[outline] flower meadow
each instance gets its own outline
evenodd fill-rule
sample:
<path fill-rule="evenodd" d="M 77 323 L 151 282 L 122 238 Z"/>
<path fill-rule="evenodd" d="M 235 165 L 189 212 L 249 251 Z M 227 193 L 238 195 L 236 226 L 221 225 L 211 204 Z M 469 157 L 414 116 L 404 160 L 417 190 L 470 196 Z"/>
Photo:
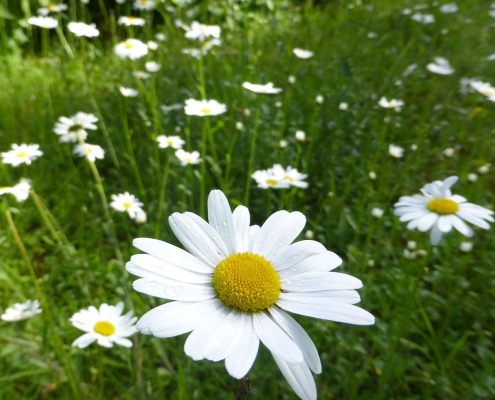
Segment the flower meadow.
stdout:
<path fill-rule="evenodd" d="M 0 399 L 394 399 L 489 399 L 495 397 L 494 299 L 495 273 L 494 197 L 495 3 L 463 1 L 418 2 L 403 0 L 351 1 L 189 0 L 4 0 L 0 6 L 0 219 Z"/>

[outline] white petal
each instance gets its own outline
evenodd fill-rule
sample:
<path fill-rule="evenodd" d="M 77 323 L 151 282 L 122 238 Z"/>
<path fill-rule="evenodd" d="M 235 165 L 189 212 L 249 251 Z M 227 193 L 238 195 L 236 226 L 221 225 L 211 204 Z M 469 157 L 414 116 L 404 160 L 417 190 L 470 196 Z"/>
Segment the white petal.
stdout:
<path fill-rule="evenodd" d="M 472 237 L 474 233 L 472 229 L 461 219 L 455 215 L 451 215 L 451 222 L 454 228 L 460 232 L 462 234 L 467 237 Z"/>
<path fill-rule="evenodd" d="M 292 339 L 267 315 L 262 312 L 253 314 L 253 325 L 257 335 L 263 344 L 274 354 L 278 356 L 287 362 L 293 364 L 302 362 L 304 358 L 302 352 Z"/>
<path fill-rule="evenodd" d="M 255 239 L 261 228 L 257 225 L 253 225 L 249 227 L 249 245 L 247 250 L 248 252 L 252 252 L 253 247 Z"/>
<path fill-rule="evenodd" d="M 287 278 L 281 281 L 282 286 L 282 290 L 289 292 L 305 292 L 325 290 L 359 289 L 363 286 L 361 281 L 353 276 L 341 273 L 331 272 L 322 273 L 318 272 L 315 273 L 311 272 L 292 277 Z"/>
<path fill-rule="evenodd" d="M 76 339 L 72 344 L 72 346 L 76 346 L 82 349 L 86 347 L 98 339 L 94 333 L 95 332 L 88 332 Z"/>
<path fill-rule="evenodd" d="M 97 335 L 97 344 L 103 347 L 105 347 L 109 348 L 113 347 L 113 343 L 110 339 L 110 338 L 105 336 Z"/>
<path fill-rule="evenodd" d="M 353 290 L 323 290 L 325 291 L 311 292 L 297 292 L 281 293 L 279 298 L 290 301 L 297 301 L 303 303 L 308 302 L 312 304 L 318 304 L 325 305 L 328 300 L 336 301 L 351 304 L 359 303 L 361 299 L 357 291 Z"/>
<path fill-rule="evenodd" d="M 278 306 L 287 311 L 316 318 L 358 325 L 373 325 L 376 319 L 367 311 L 356 306 L 325 298 L 319 298 L 314 301 L 310 299 L 304 299 L 305 301 L 286 300 L 284 295 L 287 294 L 282 293 L 276 303 Z"/>
<path fill-rule="evenodd" d="M 457 216 L 474 225 L 484 229 L 489 229 L 490 225 L 484 220 L 483 219 L 473 215 L 470 211 L 468 211 L 461 209 L 456 214 Z"/>
<path fill-rule="evenodd" d="M 155 308 L 143 315 L 135 327 L 144 334 L 150 334 L 161 338 L 177 336 L 195 329 L 200 322 L 211 313 L 216 310 L 224 306 L 218 299 L 212 299 L 201 302 L 181 302 L 177 301 L 168 303 Z"/>
<path fill-rule="evenodd" d="M 219 264 L 222 260 L 228 256 L 228 253 L 224 242 L 218 237 L 218 233 L 207 223 L 199 217 L 191 213 L 180 214 L 175 212 L 169 218 L 170 225 L 175 235 L 188 251 L 192 254 L 199 260 L 207 265 L 214 267 Z"/>
<path fill-rule="evenodd" d="M 273 318 L 289 335 L 299 347 L 303 354 L 305 361 L 313 372 L 318 374 L 322 371 L 320 358 L 317 350 L 312 340 L 303 328 L 289 315 L 276 307 L 270 307 L 269 311 Z"/>
<path fill-rule="evenodd" d="M 212 285 L 198 284 L 191 284 L 174 281 L 166 278 L 152 279 L 142 278 L 133 282 L 133 287 L 136 291 L 153 296 L 170 300 L 189 301 L 193 302 L 207 300 L 216 296 L 216 293 Z"/>
<path fill-rule="evenodd" d="M 452 225 L 450 217 L 452 217 L 449 215 L 443 215 L 439 216 L 436 224 L 439 230 L 444 233 L 450 232 L 451 228 L 452 230 Z"/>
<path fill-rule="evenodd" d="M 289 246 L 274 259 L 272 260 L 272 264 L 276 270 L 280 272 L 285 269 L 290 268 L 301 262 L 306 258 L 312 256 L 324 253 L 328 250 L 320 243 L 316 241 L 308 240 L 304 240 L 293 244 Z"/>
<path fill-rule="evenodd" d="M 131 340 L 115 335 L 112 337 L 112 341 L 122 346 L 127 347 L 132 347 L 133 344 Z"/>
<path fill-rule="evenodd" d="M 279 271 L 279 275 L 281 279 L 285 279 L 303 274 L 309 272 L 313 273 L 320 272 L 327 272 L 334 269 L 339 266 L 342 262 L 341 258 L 334 253 L 329 251 L 325 251 L 324 253 L 308 257 L 303 260 L 299 263 L 289 268 Z"/>
<path fill-rule="evenodd" d="M 221 324 L 224 319 L 230 314 L 230 310 L 225 307 L 222 307 L 209 314 L 193 331 L 186 340 L 184 348 L 185 353 L 195 361 L 204 359 L 204 355 L 203 351 L 204 345 L 208 342 L 216 327 Z"/>
<path fill-rule="evenodd" d="M 431 244 L 436 246 L 437 245 L 439 244 L 442 238 L 442 233 L 438 228 L 436 224 L 434 224 L 430 232 L 430 240 Z"/>
<path fill-rule="evenodd" d="M 242 332 L 242 335 L 236 347 L 232 352 L 225 360 L 225 365 L 229 374 L 235 378 L 240 379 L 244 377 L 250 370 L 256 358 L 259 346 L 259 339 L 254 329 L 252 321 L 252 316 L 247 316 Z"/>
<path fill-rule="evenodd" d="M 397 216 L 401 216 L 405 214 L 421 211 L 429 211 L 422 205 L 420 206 L 409 206 L 399 207 L 395 209 L 394 214 Z"/>
<path fill-rule="evenodd" d="M 253 246 L 253 252 L 263 256 L 269 261 L 273 260 L 283 251 L 287 248 L 303 229 L 306 222 L 306 219 L 302 213 L 296 212 L 289 213 L 285 211 L 278 211 L 268 218 L 261 228 L 255 239 Z"/>
<path fill-rule="evenodd" d="M 232 215 L 234 227 L 236 238 L 236 244 L 237 252 L 244 252 L 248 251 L 249 247 L 249 231 L 250 215 L 249 211 L 246 207 L 242 206 L 238 206 L 234 211 Z"/>
<path fill-rule="evenodd" d="M 154 279 L 166 278 L 187 283 L 210 283 L 212 280 L 212 274 L 203 274 L 189 271 L 148 254 L 139 254 L 131 257 L 131 261 L 126 264 L 126 268 L 129 273 L 145 278 Z"/>
<path fill-rule="evenodd" d="M 133 240 L 133 245 L 137 248 L 149 254 L 159 258 L 169 263 L 194 272 L 205 273 L 209 273 L 213 271 L 213 268 L 204 264 L 199 261 L 192 255 L 184 250 L 165 242 L 159 240 L 148 238 L 138 238 Z"/>
<path fill-rule="evenodd" d="M 282 359 L 273 354 L 274 359 L 289 384 L 296 394 L 298 396 L 303 400 L 317 400 L 317 392 L 316 385 L 312 376 L 311 372 L 306 364 L 307 363 L 289 364 Z"/>
<path fill-rule="evenodd" d="M 208 200 L 208 222 L 219 235 L 225 244 L 229 254 L 233 254 L 237 252 L 236 245 L 236 239 L 230 206 L 226 197 L 220 190 L 212 190 L 209 195 Z"/>
<path fill-rule="evenodd" d="M 453 195 L 449 197 L 449 200 L 455 201 L 457 204 L 467 202 L 467 199 L 459 195 Z"/>
<path fill-rule="evenodd" d="M 406 222 L 414 219 L 418 219 L 424 216 L 430 212 L 427 210 L 418 210 L 420 211 L 411 212 L 404 214 L 400 216 L 400 221 L 402 222 Z M 400 214 L 395 214 L 398 215 Z"/>
<path fill-rule="evenodd" d="M 430 213 L 418 219 L 417 227 L 419 231 L 424 232 L 428 230 L 434 225 L 438 218 L 438 215 L 435 213 Z"/>
<path fill-rule="evenodd" d="M 231 310 L 230 315 L 214 328 L 214 331 L 207 343 L 204 344 L 203 353 L 204 358 L 213 361 L 219 361 L 224 359 L 229 356 L 238 344 L 243 332 L 245 322 L 249 317 L 244 313 L 235 310 Z"/>

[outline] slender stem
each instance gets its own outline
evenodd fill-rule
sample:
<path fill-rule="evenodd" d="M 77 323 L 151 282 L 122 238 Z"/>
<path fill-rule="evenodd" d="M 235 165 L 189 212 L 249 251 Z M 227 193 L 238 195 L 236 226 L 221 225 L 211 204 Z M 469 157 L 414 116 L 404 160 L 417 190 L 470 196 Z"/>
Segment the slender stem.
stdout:
<path fill-rule="evenodd" d="M 233 390 L 234 394 L 236 400 L 245 400 L 251 389 L 251 383 L 249 377 L 246 376 L 240 380 L 237 381 L 237 385 L 235 386 Z"/>
<path fill-rule="evenodd" d="M 159 197 L 159 201 L 157 217 L 157 224 L 155 230 L 155 237 L 158 238 L 161 230 L 162 222 L 162 215 L 165 208 L 165 192 L 167 184 L 170 168 L 171 160 L 170 162 L 170 157 L 167 156 L 167 160 L 160 189 Z"/>
<path fill-rule="evenodd" d="M 260 116 L 261 107 L 258 108 L 256 115 L 255 125 L 252 134 L 251 147 L 249 160 L 249 164 L 247 176 L 244 205 L 248 208 L 249 201 L 251 182 L 251 176 L 253 168 L 253 163 L 256 146 L 257 132 Z"/>

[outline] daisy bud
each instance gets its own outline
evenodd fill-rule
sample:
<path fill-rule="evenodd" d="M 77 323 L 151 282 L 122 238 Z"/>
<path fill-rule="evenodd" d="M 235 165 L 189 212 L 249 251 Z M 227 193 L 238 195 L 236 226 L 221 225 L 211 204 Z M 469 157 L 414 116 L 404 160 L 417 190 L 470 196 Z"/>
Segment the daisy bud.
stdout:
<path fill-rule="evenodd" d="M 476 182 L 478 178 L 478 176 L 477 175 L 473 173 L 469 173 L 467 176 L 467 180 L 471 182 Z"/>
<path fill-rule="evenodd" d="M 348 103 L 344 102 L 341 102 L 339 105 L 339 109 L 344 111 L 348 109 Z"/>
<path fill-rule="evenodd" d="M 279 146 L 279 147 L 283 149 L 287 147 L 288 146 L 288 142 L 286 140 L 282 139 L 281 141 L 280 139 Z"/>
<path fill-rule="evenodd" d="M 243 123 L 241 122 L 236 122 L 235 126 L 237 130 L 243 130 Z"/>
<path fill-rule="evenodd" d="M 324 101 L 324 97 L 321 95 L 317 95 L 316 99 L 315 100 L 317 104 L 322 104 Z"/>
<path fill-rule="evenodd" d="M 307 230 L 305 234 L 305 238 L 309 240 L 312 240 L 314 237 L 314 232 L 311 230 Z"/>
<path fill-rule="evenodd" d="M 455 151 L 456 150 L 452 148 L 448 148 L 443 151 L 444 156 L 448 157 L 452 157 L 454 155 Z"/>
<path fill-rule="evenodd" d="M 411 250 L 415 250 L 417 246 L 417 243 L 414 241 L 408 241 L 407 244 L 407 248 Z"/>
<path fill-rule="evenodd" d="M 385 211 L 379 208 L 376 207 L 372 209 L 371 214 L 374 217 L 378 219 L 379 219 L 383 216 L 384 212 Z"/>
<path fill-rule="evenodd" d="M 296 82 L 296 78 L 295 77 L 291 75 L 291 76 L 288 77 L 288 83 L 293 84 Z"/>
<path fill-rule="evenodd" d="M 469 252 L 471 251 L 473 247 L 473 243 L 471 242 L 461 242 L 460 245 L 460 250 L 464 252 Z"/>
<path fill-rule="evenodd" d="M 368 173 L 370 179 L 375 180 L 377 179 L 377 175 L 374 171 L 370 171 L 369 174 Z"/>
<path fill-rule="evenodd" d="M 301 131 L 296 131 L 295 135 L 295 139 L 298 141 L 303 142 L 306 140 L 306 136 L 305 132 Z"/>

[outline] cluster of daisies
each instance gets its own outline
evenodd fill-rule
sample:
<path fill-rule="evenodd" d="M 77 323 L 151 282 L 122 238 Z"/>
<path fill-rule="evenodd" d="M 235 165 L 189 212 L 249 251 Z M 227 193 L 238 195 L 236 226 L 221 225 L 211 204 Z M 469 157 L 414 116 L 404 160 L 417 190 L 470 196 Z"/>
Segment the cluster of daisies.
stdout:
<path fill-rule="evenodd" d="M 273 167 L 266 170 L 256 170 L 251 176 L 256 182 L 258 187 L 264 189 L 270 188 L 279 189 L 289 188 L 293 186 L 304 189 L 308 187 L 308 183 L 303 180 L 307 178 L 307 175 L 301 173 L 296 169 L 290 166 L 286 168 L 283 167 L 279 164 L 275 164 Z"/>

